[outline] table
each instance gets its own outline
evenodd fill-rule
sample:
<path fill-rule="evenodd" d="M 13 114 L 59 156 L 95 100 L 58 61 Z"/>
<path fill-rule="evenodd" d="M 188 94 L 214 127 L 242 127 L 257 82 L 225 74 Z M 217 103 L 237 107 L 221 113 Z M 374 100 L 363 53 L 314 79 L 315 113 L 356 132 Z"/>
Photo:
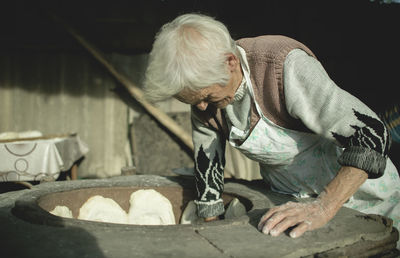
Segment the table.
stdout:
<path fill-rule="evenodd" d="M 89 150 L 86 144 L 81 140 L 77 134 L 65 134 L 67 135 L 48 136 L 20 139 L 11 139 L 0 142 L 0 182 L 36 181 L 53 181 L 57 179 L 62 172 L 71 170 L 71 179 L 77 179 L 77 167 L 76 162 L 82 158 Z"/>

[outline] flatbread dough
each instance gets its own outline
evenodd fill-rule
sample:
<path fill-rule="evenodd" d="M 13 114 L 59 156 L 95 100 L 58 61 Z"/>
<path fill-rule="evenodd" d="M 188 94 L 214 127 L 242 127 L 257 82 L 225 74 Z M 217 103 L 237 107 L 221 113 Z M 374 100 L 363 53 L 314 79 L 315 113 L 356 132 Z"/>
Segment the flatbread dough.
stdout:
<path fill-rule="evenodd" d="M 244 205 L 236 198 L 234 198 L 229 204 L 228 208 L 226 209 L 225 216 L 224 214 L 225 219 L 229 219 L 239 217 L 246 214 L 246 209 Z"/>
<path fill-rule="evenodd" d="M 198 221 L 199 219 L 198 215 L 197 214 L 197 209 L 196 205 L 193 200 L 192 200 L 188 202 L 188 203 L 182 214 L 180 224 L 192 224 Z"/>
<path fill-rule="evenodd" d="M 158 192 L 152 189 L 142 189 L 132 193 L 130 197 L 130 206 L 129 213 L 127 213 L 121 208 L 119 204 L 112 199 L 97 195 L 91 197 L 83 204 L 79 210 L 79 215 L 76 219 L 113 223 L 144 225 L 172 225 L 176 224 L 172 206 L 168 199 Z M 73 218 L 71 210 L 65 206 L 56 206 L 56 208 L 49 212 L 55 215 L 68 218 Z"/>
<path fill-rule="evenodd" d="M 78 219 L 96 221 L 101 222 L 118 223 L 125 224 L 128 222 L 128 218 L 127 214 L 120 206 L 120 205 L 110 198 L 105 198 L 99 195 L 96 195 L 89 198 L 82 206 L 79 211 Z"/>
<path fill-rule="evenodd" d="M 72 211 L 66 206 L 56 206 L 52 211 L 48 211 L 52 214 L 56 216 L 58 216 L 66 218 L 73 218 Z"/>
<path fill-rule="evenodd" d="M 128 220 L 129 224 L 144 225 L 171 225 L 176 224 L 171 203 L 168 199 L 158 192 L 152 189 L 141 189 L 143 190 L 138 190 L 132 193 L 130 197 L 130 207 L 128 215 Z"/>

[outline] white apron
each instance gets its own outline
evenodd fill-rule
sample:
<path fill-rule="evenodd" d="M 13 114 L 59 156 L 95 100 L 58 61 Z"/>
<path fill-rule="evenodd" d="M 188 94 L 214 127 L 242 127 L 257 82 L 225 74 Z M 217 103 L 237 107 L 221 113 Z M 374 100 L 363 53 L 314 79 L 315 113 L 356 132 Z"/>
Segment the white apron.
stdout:
<path fill-rule="evenodd" d="M 293 195 L 298 198 L 307 197 L 315 197 L 324 190 L 324 186 L 334 178 L 341 166 L 337 161 L 343 150 L 332 142 L 318 135 L 283 128 L 275 124 L 263 115 L 259 106 L 255 101 L 252 86 L 248 85 L 248 89 L 255 103 L 260 119 L 247 139 L 241 145 L 236 144 L 237 140 L 244 139 L 248 132 L 240 130 L 232 125 L 230 129 L 229 143 L 251 159 L 259 162 L 261 175 L 271 186 L 273 191 Z M 350 199 L 344 206 L 366 213 L 383 215 L 391 218 L 396 228 L 400 230 L 400 180 L 397 170 L 389 158 L 388 159 L 384 175 L 377 179 L 368 179 Z M 247 82 L 251 82 L 249 76 L 245 73 Z"/>

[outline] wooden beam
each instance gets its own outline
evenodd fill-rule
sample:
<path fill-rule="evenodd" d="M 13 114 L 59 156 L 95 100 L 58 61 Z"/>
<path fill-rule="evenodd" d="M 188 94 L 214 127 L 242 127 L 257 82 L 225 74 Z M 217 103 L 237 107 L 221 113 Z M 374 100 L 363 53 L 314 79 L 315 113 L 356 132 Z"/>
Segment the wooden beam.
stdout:
<path fill-rule="evenodd" d="M 131 82 L 127 77 L 117 71 L 111 63 L 105 58 L 103 54 L 90 43 L 75 30 L 59 17 L 53 13 L 49 13 L 53 20 L 61 24 L 69 33 L 72 36 L 99 62 L 113 75 L 115 79 L 119 82 L 128 90 L 130 94 L 150 115 L 164 126 L 174 135 L 186 146 L 192 151 L 194 150 L 191 135 L 188 133 L 171 118 L 166 114 L 153 105 L 145 99 L 142 90 Z"/>

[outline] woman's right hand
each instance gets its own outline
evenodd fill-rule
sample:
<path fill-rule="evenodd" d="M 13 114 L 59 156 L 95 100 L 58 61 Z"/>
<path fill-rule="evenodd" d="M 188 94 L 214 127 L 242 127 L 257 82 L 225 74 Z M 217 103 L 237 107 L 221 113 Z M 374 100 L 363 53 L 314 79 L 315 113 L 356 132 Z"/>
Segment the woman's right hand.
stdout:
<path fill-rule="evenodd" d="M 218 217 L 216 216 L 212 216 L 214 217 L 210 217 L 204 218 L 204 221 L 207 222 L 218 220 Z"/>

